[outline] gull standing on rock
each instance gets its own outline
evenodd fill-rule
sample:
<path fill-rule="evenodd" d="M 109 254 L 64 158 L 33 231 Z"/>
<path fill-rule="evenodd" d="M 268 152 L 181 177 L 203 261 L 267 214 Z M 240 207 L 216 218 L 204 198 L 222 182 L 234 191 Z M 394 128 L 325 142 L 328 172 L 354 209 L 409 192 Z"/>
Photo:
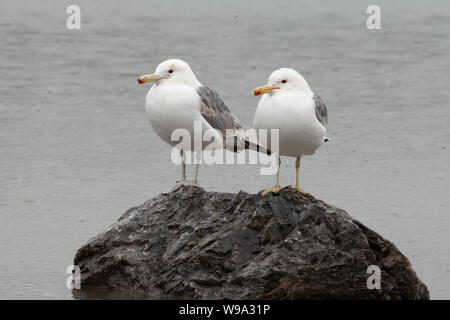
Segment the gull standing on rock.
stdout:
<path fill-rule="evenodd" d="M 279 129 L 279 144 L 278 167 L 276 177 L 276 185 L 272 188 L 267 189 L 262 193 L 265 195 L 271 192 L 276 192 L 283 188 L 279 183 L 279 174 L 281 162 L 280 156 L 285 156 L 296 157 L 296 184 L 295 189 L 302 193 L 307 193 L 299 187 L 299 176 L 300 160 L 302 156 L 314 154 L 319 147 L 325 142 L 329 140 L 325 135 L 326 131 L 325 125 L 328 121 L 327 110 L 325 105 L 321 98 L 317 94 L 313 93 L 305 79 L 296 70 L 289 68 L 282 68 L 273 72 L 269 77 L 266 85 L 256 88 L 253 94 L 257 96 L 264 94 L 260 100 L 255 114 L 254 125 L 255 129 Z"/>
<path fill-rule="evenodd" d="M 198 163 L 196 164 L 194 180 L 186 180 L 186 165 L 185 161 L 186 151 L 200 152 L 203 150 L 194 150 L 193 142 L 194 134 L 194 122 L 199 121 L 202 126 L 202 133 L 211 129 L 216 142 L 223 138 L 225 148 L 235 152 L 244 149 L 250 149 L 270 153 L 266 150 L 240 137 L 243 130 L 237 118 L 233 115 L 217 93 L 213 90 L 201 84 L 187 63 L 179 59 L 169 59 L 159 64 L 153 74 L 138 77 L 138 83 L 143 84 L 149 82 L 154 83 L 146 97 L 146 111 L 155 132 L 162 140 L 172 146 L 178 145 L 179 141 L 171 141 L 172 133 L 177 129 L 187 129 L 191 135 L 192 145 L 180 150 L 182 158 L 182 179 L 178 181 L 172 191 L 183 185 L 193 185 L 198 186 Z M 202 148 L 208 146 L 203 141 Z M 232 145 L 226 143 L 232 139 Z"/>

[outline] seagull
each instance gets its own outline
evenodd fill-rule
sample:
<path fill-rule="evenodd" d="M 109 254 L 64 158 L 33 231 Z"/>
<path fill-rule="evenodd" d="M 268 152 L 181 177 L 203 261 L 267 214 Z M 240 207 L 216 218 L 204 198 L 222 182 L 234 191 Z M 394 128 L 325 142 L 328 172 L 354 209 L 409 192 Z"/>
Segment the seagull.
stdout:
<path fill-rule="evenodd" d="M 327 109 L 321 97 L 313 92 L 307 82 L 302 75 L 295 70 L 290 68 L 280 68 L 272 73 L 269 77 L 266 85 L 259 87 L 254 90 L 253 94 L 257 96 L 263 94 L 259 102 L 255 113 L 254 124 L 255 129 L 279 129 L 279 152 L 277 164 L 276 183 L 274 187 L 264 190 L 262 194 L 263 196 L 271 192 L 276 192 L 287 187 L 281 187 L 279 183 L 279 174 L 281 163 L 280 156 L 296 157 L 296 182 L 295 189 L 303 194 L 309 194 L 299 187 L 299 176 L 300 160 L 302 156 L 314 154 L 323 143 L 330 139 L 325 136 L 326 132 L 325 126 L 328 122 Z"/>
<path fill-rule="evenodd" d="M 161 139 L 173 147 L 180 142 L 171 140 L 172 131 L 180 128 L 188 130 L 192 137 L 194 137 L 194 121 L 200 121 L 202 125 L 202 136 L 204 131 L 212 129 L 215 141 L 222 139 L 224 147 L 228 150 L 236 152 L 246 148 L 270 154 L 270 151 L 239 136 L 244 131 L 239 121 L 230 111 L 217 92 L 201 84 L 191 69 L 188 63 L 179 59 L 170 59 L 160 63 L 153 74 L 143 75 L 138 78 L 138 84 L 153 83 L 146 97 L 146 112 L 154 131 Z M 184 185 L 191 185 L 198 186 L 198 171 L 199 166 L 197 162 L 193 180 L 186 180 L 186 164 L 185 159 L 186 151 L 194 151 L 197 156 L 199 152 L 192 147 L 179 150 L 182 158 L 182 174 L 172 191 L 176 190 Z M 231 147 L 228 141 L 233 141 Z M 207 147 L 204 143 L 202 148 Z"/>

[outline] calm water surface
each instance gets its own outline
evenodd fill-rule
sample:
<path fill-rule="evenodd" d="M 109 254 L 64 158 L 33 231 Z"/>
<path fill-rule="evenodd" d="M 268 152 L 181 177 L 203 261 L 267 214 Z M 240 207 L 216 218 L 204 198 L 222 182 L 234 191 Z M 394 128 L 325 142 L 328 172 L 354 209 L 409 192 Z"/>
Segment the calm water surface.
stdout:
<path fill-rule="evenodd" d="M 263 84 L 275 68 L 288 65 L 302 72 L 314 90 L 322 96 L 329 109 L 328 133 L 332 140 L 321 148 L 318 154 L 303 161 L 302 186 L 323 200 L 343 208 L 356 218 L 396 244 L 409 259 L 421 279 L 427 284 L 434 299 L 450 298 L 450 198 L 450 124 L 450 92 L 448 87 L 450 71 L 450 6 L 448 1 L 377 1 L 381 8 L 382 30 L 370 31 L 365 27 L 366 8 L 373 1 L 317 1 L 305 3 L 298 1 L 235 1 L 227 4 L 217 1 L 129 1 L 112 3 L 108 1 L 77 1 L 82 13 L 82 30 L 66 30 L 66 8 L 73 1 L 46 1 L 32 2 L 3 0 L 0 4 L 0 224 L 0 299 L 140 298 L 138 294 L 126 294 L 95 291 L 74 294 L 66 288 L 66 267 L 72 263 L 76 250 L 89 239 L 109 226 L 128 208 L 140 204 L 172 186 L 181 171 L 169 161 L 170 150 L 153 132 L 143 112 L 147 87 L 136 85 L 136 76 L 152 72 L 157 64 L 166 58 L 179 57 L 188 60 L 201 82 L 217 90 L 246 128 L 251 127 L 257 99 L 251 95 L 254 87 Z M 199 180 L 207 190 L 256 192 L 273 183 L 273 177 L 260 176 L 258 165 L 202 166 Z M 282 184 L 292 184 L 295 178 L 294 159 L 285 159 L 281 173 Z"/>

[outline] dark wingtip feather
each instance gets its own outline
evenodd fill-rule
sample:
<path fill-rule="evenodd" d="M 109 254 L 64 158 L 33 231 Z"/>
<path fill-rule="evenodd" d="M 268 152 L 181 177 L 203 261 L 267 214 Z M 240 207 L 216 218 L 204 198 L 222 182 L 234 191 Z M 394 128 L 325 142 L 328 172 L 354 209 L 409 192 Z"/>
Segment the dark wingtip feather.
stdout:
<path fill-rule="evenodd" d="M 247 140 L 245 140 L 244 143 L 245 144 L 244 148 L 247 150 L 253 150 L 258 152 L 265 153 L 268 155 L 270 155 L 272 154 L 271 150 L 267 149 L 263 147 L 258 144 L 249 144 L 251 143 Z"/>

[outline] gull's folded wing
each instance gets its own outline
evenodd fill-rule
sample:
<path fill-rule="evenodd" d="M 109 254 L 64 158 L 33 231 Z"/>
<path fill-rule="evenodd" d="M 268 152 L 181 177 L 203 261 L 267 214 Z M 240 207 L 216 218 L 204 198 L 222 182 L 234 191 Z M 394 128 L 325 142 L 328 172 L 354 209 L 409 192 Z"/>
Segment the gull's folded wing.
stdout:
<path fill-rule="evenodd" d="M 326 125 L 328 123 L 328 119 L 327 110 L 325 104 L 320 96 L 314 93 L 313 98 L 315 105 L 315 110 L 316 116 L 318 120 L 322 125 Z"/>
<path fill-rule="evenodd" d="M 202 116 L 212 127 L 220 132 L 225 139 L 227 130 L 232 130 L 232 141 L 231 145 L 226 144 L 226 148 L 235 152 L 244 149 L 250 149 L 270 155 L 271 151 L 259 145 L 238 137 L 243 130 L 242 126 L 240 124 L 238 119 L 232 114 L 227 106 L 216 92 L 208 87 L 202 86 L 197 89 L 197 92 L 201 99 L 199 109 Z"/>
<path fill-rule="evenodd" d="M 197 93 L 198 93 L 201 99 L 200 107 L 200 112 L 203 117 L 212 127 L 220 132 L 224 137 L 227 129 L 231 129 L 235 131 L 235 133 L 242 130 L 242 127 L 239 122 L 237 118 L 232 114 L 227 106 L 216 92 L 208 87 L 202 86 L 197 89 Z"/>

